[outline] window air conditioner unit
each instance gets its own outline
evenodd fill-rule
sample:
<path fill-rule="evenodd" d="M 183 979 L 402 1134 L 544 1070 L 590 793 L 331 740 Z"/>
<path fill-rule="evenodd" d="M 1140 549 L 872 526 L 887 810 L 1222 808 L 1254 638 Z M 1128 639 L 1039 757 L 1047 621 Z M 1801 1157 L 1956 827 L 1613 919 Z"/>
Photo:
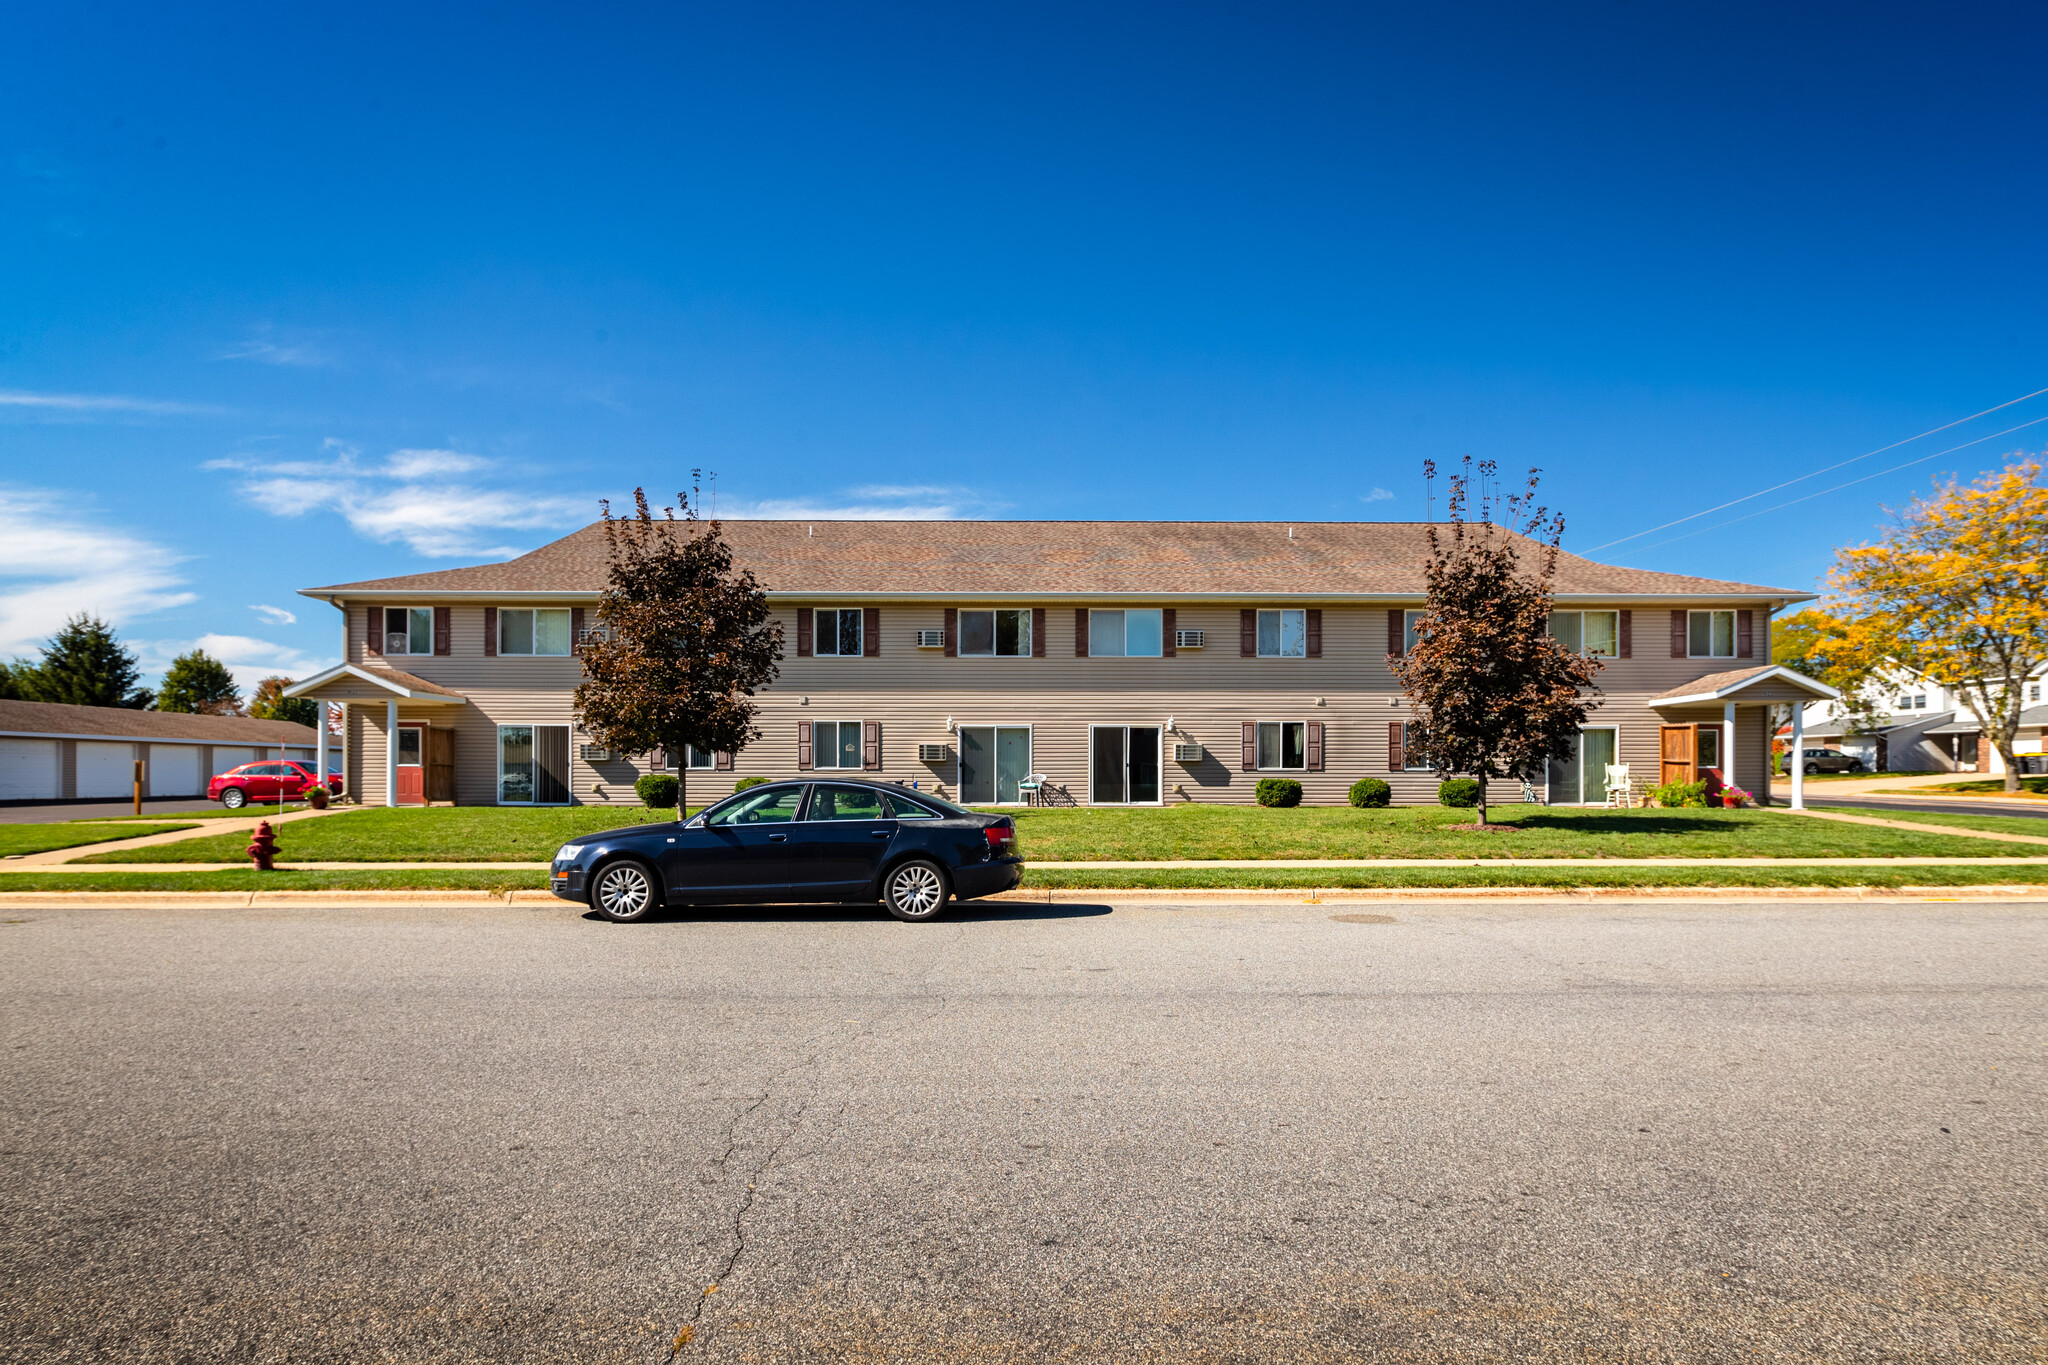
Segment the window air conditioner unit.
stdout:
<path fill-rule="evenodd" d="M 602 746 L 594 744 L 582 744 L 580 748 L 580 757 L 587 762 L 607 762 L 612 760 L 614 756 L 610 750 Z"/>
<path fill-rule="evenodd" d="M 942 763 L 951 759 L 951 749 L 949 744 L 943 743 L 922 743 L 917 746 L 917 756 L 919 761 L 929 763 Z"/>
<path fill-rule="evenodd" d="M 1176 763 L 1187 765 L 1199 764 L 1204 758 L 1204 748 L 1198 744 L 1175 743 L 1173 756 Z"/>
<path fill-rule="evenodd" d="M 384 652 L 388 654 L 406 654 L 409 649 L 409 635 L 404 632 L 387 632 Z"/>
<path fill-rule="evenodd" d="M 608 640 L 610 636 L 609 629 L 603 626 L 589 626 L 579 632 L 577 641 L 578 645 L 582 645 L 601 640 Z"/>
<path fill-rule="evenodd" d="M 917 632 L 917 647 L 921 649 L 943 649 L 945 642 L 945 634 L 943 629 L 922 629 Z"/>
<path fill-rule="evenodd" d="M 1175 636 L 1176 649 L 1194 649 L 1203 648 L 1205 644 L 1205 631 L 1198 629 L 1192 630 L 1176 630 Z"/>

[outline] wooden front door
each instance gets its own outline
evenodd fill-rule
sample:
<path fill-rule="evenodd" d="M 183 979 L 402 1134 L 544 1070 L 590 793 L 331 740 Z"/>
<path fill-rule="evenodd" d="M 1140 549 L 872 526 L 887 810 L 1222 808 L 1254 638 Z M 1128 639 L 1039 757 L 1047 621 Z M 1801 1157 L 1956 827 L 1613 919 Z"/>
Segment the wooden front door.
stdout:
<path fill-rule="evenodd" d="M 1660 728 L 1660 784 L 1667 785 L 1675 783 L 1687 784 L 1698 780 L 1698 725 L 1665 725 Z"/>
<path fill-rule="evenodd" d="M 426 732 L 426 797 L 430 802 L 455 802 L 455 745 L 456 733 L 453 729 L 433 728 Z"/>
<path fill-rule="evenodd" d="M 397 733 L 396 800 L 398 805 L 425 805 L 424 734 L 424 727 L 402 725 Z"/>

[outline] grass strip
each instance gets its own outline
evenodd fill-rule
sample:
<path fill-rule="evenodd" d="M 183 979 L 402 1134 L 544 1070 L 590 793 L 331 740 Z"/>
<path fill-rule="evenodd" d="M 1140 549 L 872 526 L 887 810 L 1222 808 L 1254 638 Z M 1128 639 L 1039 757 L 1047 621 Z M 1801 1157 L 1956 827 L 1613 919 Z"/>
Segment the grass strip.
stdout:
<path fill-rule="evenodd" d="M 1815 805 L 1813 809 L 1824 812 L 1868 818 L 1888 819 L 1921 824 L 1932 824 L 1991 832 L 2021 834 L 2048 839 L 2048 820 L 2039 817 L 1968 813 L 1939 813 L 1905 809 L 1889 810 L 1866 807 L 1836 807 Z"/>
<path fill-rule="evenodd" d="M 226 871 L 147 873 L 118 872 L 59 874 L 18 873 L 0 879 L 0 893 L 75 891 L 153 892 L 215 892 L 292 891 L 334 889 L 371 890 L 418 890 L 477 889 L 501 894 L 511 890 L 546 890 L 545 872 L 485 871 L 435 871 L 257 872 L 250 868 Z"/>
<path fill-rule="evenodd" d="M 2007 794 L 2003 777 L 1981 780 L 1961 780 L 1949 783 L 1903 788 L 1880 789 L 1878 794 L 1930 794 L 1951 793 L 1988 795 Z M 2048 776 L 2036 775 L 2022 775 L 2019 780 L 2019 792 L 2048 796 Z"/>
<path fill-rule="evenodd" d="M 11 857 L 195 827 L 192 822 L 177 821 L 149 824 L 107 822 L 103 824 L 75 822 L 0 825 L 0 856 Z"/>
<path fill-rule="evenodd" d="M 169 819 L 180 821 L 199 822 L 223 819 L 251 819 L 280 814 L 276 803 L 264 805 L 252 805 L 233 810 L 223 808 L 171 813 L 167 815 L 133 814 L 98 818 L 109 822 L 132 822 Z M 307 809 L 305 803 L 287 803 L 282 813 L 287 814 Z"/>

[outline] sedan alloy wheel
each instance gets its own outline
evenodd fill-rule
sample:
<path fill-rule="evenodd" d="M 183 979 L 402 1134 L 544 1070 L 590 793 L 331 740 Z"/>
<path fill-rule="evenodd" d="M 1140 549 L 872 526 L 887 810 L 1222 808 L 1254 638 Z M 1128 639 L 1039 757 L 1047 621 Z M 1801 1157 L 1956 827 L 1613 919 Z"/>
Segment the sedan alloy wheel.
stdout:
<path fill-rule="evenodd" d="M 943 908 L 948 894 L 944 872 L 935 864 L 922 859 L 914 859 L 903 864 L 890 873 L 886 881 L 885 900 L 892 915 L 904 921 L 920 921 L 932 918 Z"/>
<path fill-rule="evenodd" d="M 636 921 L 648 915 L 659 904 L 654 882 L 647 868 L 637 862 L 621 861 L 609 865 L 599 874 L 592 899 L 595 906 L 610 920 L 623 923 Z"/>

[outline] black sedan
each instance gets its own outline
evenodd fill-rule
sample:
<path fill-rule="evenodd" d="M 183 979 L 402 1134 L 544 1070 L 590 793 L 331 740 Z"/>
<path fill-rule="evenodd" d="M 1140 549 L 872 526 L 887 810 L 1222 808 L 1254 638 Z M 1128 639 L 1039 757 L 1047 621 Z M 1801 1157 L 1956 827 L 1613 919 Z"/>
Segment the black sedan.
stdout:
<path fill-rule="evenodd" d="M 555 896 L 591 905 L 616 923 L 641 920 L 664 905 L 806 901 L 839 902 L 881 899 L 899 920 L 920 921 L 936 917 L 951 896 L 966 900 L 1014 888 L 1023 876 L 1011 817 L 979 815 L 925 793 L 859 781 L 775 783 L 746 790 L 678 822 L 626 826 L 561 847 L 552 862 L 550 884 Z"/>

